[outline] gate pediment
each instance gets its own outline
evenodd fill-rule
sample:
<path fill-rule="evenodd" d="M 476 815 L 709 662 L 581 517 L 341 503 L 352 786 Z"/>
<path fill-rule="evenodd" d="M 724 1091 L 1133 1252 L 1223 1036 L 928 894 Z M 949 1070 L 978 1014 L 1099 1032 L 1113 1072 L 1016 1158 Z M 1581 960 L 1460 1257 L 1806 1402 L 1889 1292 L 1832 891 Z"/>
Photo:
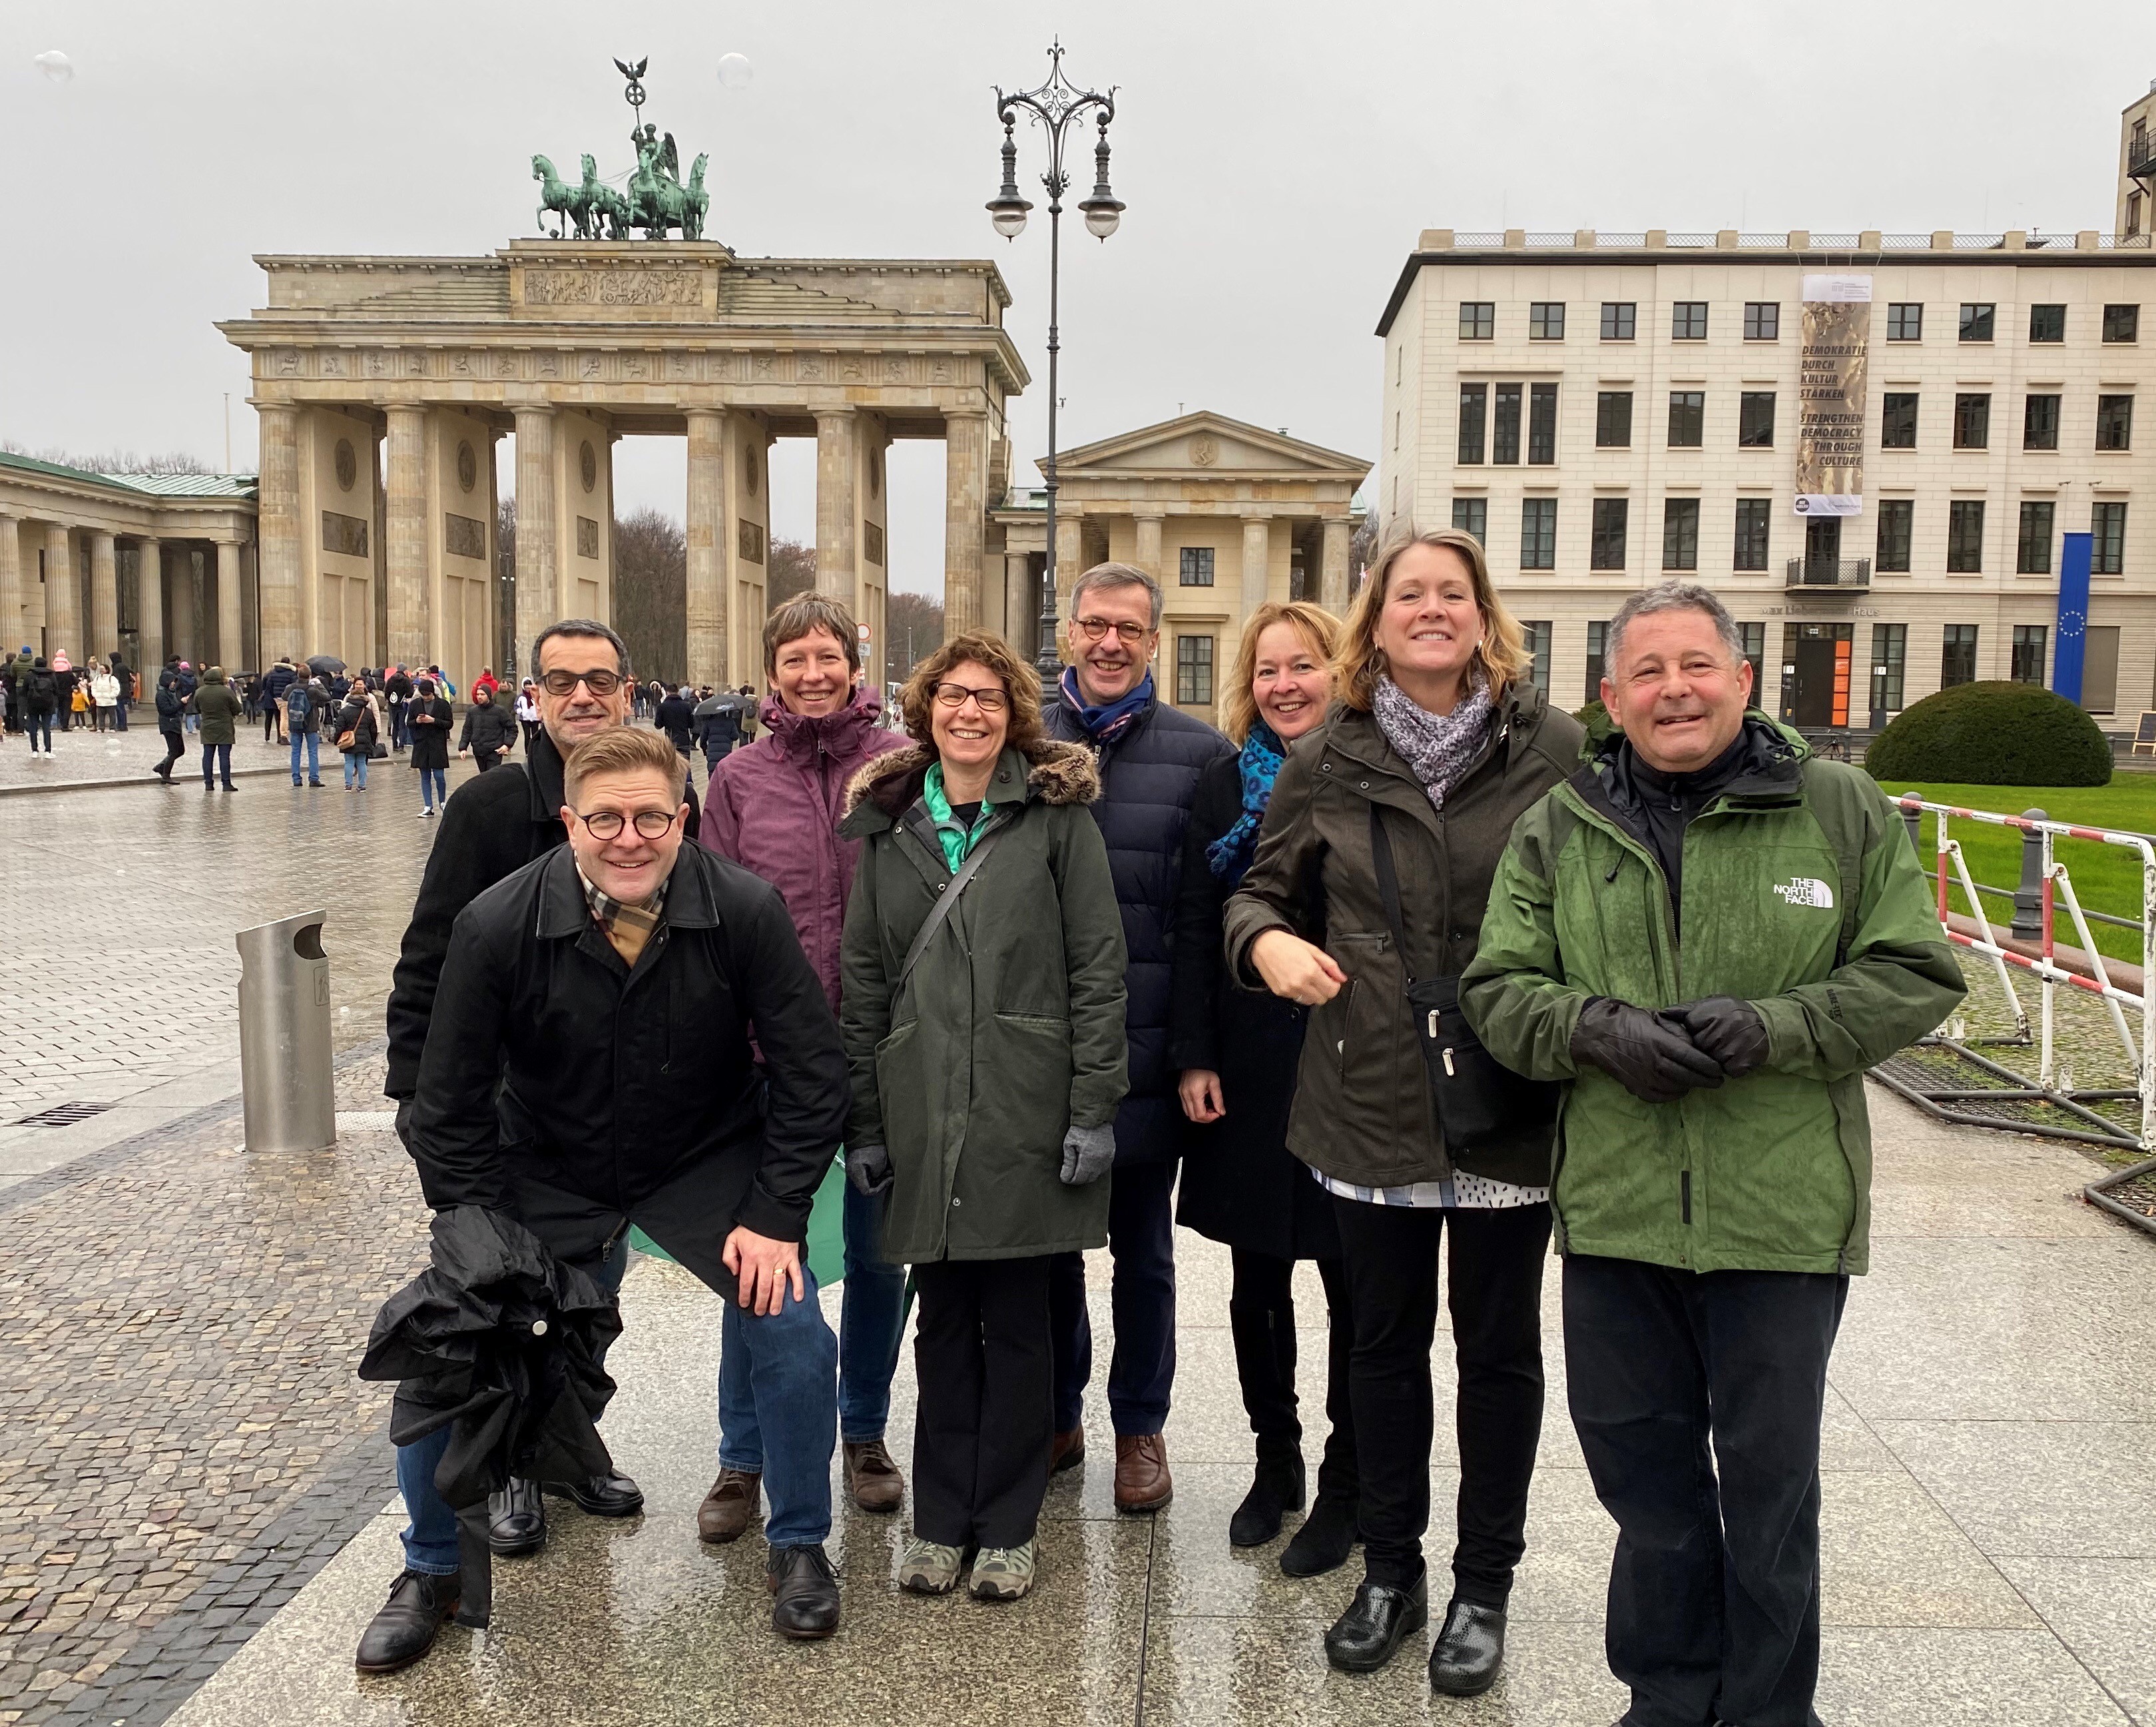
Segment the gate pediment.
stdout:
<path fill-rule="evenodd" d="M 634 243 L 547 242 L 513 244 L 505 253 L 510 273 L 509 310 L 511 318 L 564 321 L 680 323 L 707 321 L 717 314 L 720 274 L 732 255 L 721 244 L 675 242 L 659 246 Z"/>

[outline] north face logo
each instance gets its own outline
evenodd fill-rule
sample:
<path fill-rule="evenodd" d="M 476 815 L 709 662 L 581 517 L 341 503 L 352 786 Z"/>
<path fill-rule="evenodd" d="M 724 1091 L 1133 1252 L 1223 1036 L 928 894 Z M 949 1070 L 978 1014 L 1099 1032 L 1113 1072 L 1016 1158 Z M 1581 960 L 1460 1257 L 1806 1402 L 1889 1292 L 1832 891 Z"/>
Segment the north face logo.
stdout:
<path fill-rule="evenodd" d="M 1816 878 L 1793 877 L 1789 881 L 1774 884 L 1774 890 L 1788 905 L 1831 910 L 1835 905 L 1833 892 L 1827 883 Z"/>

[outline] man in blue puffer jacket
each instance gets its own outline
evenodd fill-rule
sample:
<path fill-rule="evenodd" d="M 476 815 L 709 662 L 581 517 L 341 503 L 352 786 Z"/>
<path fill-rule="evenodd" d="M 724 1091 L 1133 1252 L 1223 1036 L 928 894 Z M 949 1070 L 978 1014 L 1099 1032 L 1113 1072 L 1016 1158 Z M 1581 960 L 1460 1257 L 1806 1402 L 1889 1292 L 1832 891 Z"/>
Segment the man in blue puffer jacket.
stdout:
<path fill-rule="evenodd" d="M 1173 1489 L 1163 1436 L 1175 1367 L 1173 1191 L 1183 1128 L 1177 1072 L 1168 1061 L 1172 928 L 1183 836 L 1201 769 L 1234 747 L 1214 728 L 1158 700 L 1150 667 L 1158 642 L 1163 594 L 1153 578 L 1132 565 L 1103 563 L 1081 574 L 1073 589 L 1067 632 L 1071 660 L 1044 717 L 1051 737 L 1089 746 L 1096 756 L 1103 789 L 1092 810 L 1107 846 L 1129 961 L 1126 977 L 1129 1088 L 1118 1114 L 1109 1225 L 1115 1340 L 1106 1390 L 1117 1444 L 1114 1502 L 1122 1512 L 1153 1512 L 1168 1504 Z M 1050 1288 L 1055 1354 L 1054 1470 L 1083 1460 L 1082 1397 L 1091 1371 L 1091 1341 L 1081 1259 L 1075 1253 L 1059 1259 Z"/>

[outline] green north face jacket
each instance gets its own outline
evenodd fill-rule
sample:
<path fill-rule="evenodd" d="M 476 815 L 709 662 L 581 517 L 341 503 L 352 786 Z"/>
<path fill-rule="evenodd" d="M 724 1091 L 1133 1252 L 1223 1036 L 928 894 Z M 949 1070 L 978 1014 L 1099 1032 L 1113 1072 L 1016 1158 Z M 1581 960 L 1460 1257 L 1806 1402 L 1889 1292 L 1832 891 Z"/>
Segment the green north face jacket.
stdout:
<path fill-rule="evenodd" d="M 1868 777 L 1845 764 L 1813 759 L 1801 738 L 1754 712 L 1752 764 L 1686 829 L 1676 923 L 1662 870 L 1611 799 L 1608 763 L 1613 745 L 1521 817 L 1497 871 L 1461 999 L 1465 1013 L 1496 1058 L 1531 1077 L 1571 1081 L 1561 1117 L 1553 1200 L 1559 1251 L 1706 1271 L 1735 1269 L 1860 1273 L 1867 1268 L 1871 1155 L 1863 1072 L 1943 1021 L 1966 989 L 1897 812 Z M 1766 1021 L 1771 1053 L 1758 1072 L 1665 1105 L 1643 1103 L 1599 1069 L 1575 1067 L 1568 1045 L 1583 1004 L 1601 995 L 1655 1010 L 1719 994 L 1749 1001 Z"/>

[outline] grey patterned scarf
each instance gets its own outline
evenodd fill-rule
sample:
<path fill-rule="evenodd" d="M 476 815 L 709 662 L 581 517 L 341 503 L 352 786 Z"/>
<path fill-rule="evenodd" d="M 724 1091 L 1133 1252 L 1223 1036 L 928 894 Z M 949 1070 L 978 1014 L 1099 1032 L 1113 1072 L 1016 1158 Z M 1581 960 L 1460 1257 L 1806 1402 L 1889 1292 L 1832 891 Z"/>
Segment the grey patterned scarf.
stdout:
<path fill-rule="evenodd" d="M 1449 715 L 1435 715 L 1413 702 L 1388 675 L 1379 676 L 1373 701 L 1373 717 L 1386 740 L 1407 763 L 1436 810 L 1442 811 L 1446 794 L 1472 760 L 1485 740 L 1494 712 L 1487 681 L 1477 669 L 1476 681 Z"/>

